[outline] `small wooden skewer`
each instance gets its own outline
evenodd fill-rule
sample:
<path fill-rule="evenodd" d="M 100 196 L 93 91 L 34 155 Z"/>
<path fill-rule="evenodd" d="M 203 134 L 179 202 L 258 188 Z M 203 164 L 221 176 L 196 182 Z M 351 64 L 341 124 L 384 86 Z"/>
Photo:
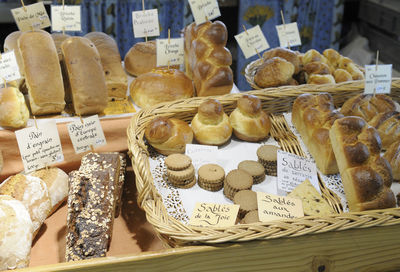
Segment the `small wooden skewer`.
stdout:
<path fill-rule="evenodd" d="M 36 129 L 38 129 L 38 126 L 37 121 L 35 116 L 33 114 L 33 117 Z"/>
<path fill-rule="evenodd" d="M 144 0 L 142 0 L 142 6 L 143 14 L 145 11 L 145 7 Z M 148 39 L 147 34 L 147 30 L 145 33 L 145 41 L 147 44 Z"/>
<path fill-rule="evenodd" d="M 257 48 L 254 48 L 260 60 L 262 57 L 258 51 Z M 242 24 L 242 26 L 246 34 L 249 35 L 246 28 L 244 24 Z"/>
<path fill-rule="evenodd" d="M 379 70 L 378 69 L 379 55 L 379 50 L 377 50 L 376 59 L 376 64 L 375 71 Z M 376 87 L 375 78 L 374 80 L 374 84 L 373 93 L 373 97 L 375 97 L 376 93 Z"/>
<path fill-rule="evenodd" d="M 285 31 L 286 29 L 286 25 L 284 17 L 283 12 L 284 11 L 280 10 L 282 21 Z M 288 48 L 290 51 L 291 47 L 290 49 L 290 44 L 288 41 Z"/>
<path fill-rule="evenodd" d="M 23 0 L 21 0 L 21 3 L 25 12 L 27 12 L 27 9 L 26 8 Z"/>

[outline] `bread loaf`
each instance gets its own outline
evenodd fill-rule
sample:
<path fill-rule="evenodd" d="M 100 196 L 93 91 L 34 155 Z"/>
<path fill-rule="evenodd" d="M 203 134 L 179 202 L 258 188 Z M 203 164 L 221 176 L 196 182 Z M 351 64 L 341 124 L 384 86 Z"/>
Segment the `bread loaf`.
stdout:
<path fill-rule="evenodd" d="M 395 197 L 390 188 L 392 181 L 392 172 L 389 163 L 380 155 L 381 149 L 381 144 L 379 136 L 376 130 L 367 124 L 362 118 L 354 116 L 350 116 L 336 120 L 333 125 L 329 133 L 330 138 L 338 165 L 346 197 L 350 211 L 359 211 L 395 207 L 396 203 Z"/>
<path fill-rule="evenodd" d="M 64 58 L 69 81 L 71 87 L 73 104 L 76 115 L 86 115 L 100 113 L 106 108 L 108 100 L 107 90 L 104 73 L 99 54 L 94 44 L 86 38 L 80 37 L 71 37 L 64 41 L 61 46 L 62 51 Z"/>
<path fill-rule="evenodd" d="M 297 53 L 289 49 L 278 47 L 269 50 L 263 53 L 263 59 L 267 59 L 266 60 L 270 59 L 274 57 L 280 57 L 293 64 L 294 68 L 294 74 L 298 74 L 299 73 L 301 68 L 301 63 Z"/>
<path fill-rule="evenodd" d="M 221 95 L 229 93 L 233 86 L 233 74 L 230 66 L 232 63 L 232 56 L 226 46 L 228 36 L 226 27 L 222 22 L 218 21 L 212 22 L 208 21 L 200 25 L 191 25 L 185 29 L 185 50 L 187 53 L 187 60 L 186 71 L 189 76 L 192 76 L 195 86 L 197 96 L 202 96 Z"/>
<path fill-rule="evenodd" d="M 287 84 L 291 80 L 293 75 L 295 71 L 295 68 L 293 64 L 280 57 L 274 57 L 267 60 L 257 69 L 254 79 L 256 85 L 263 88 L 280 86 Z"/>
<path fill-rule="evenodd" d="M 23 32 L 18 40 L 18 44 L 25 73 L 25 83 L 28 90 L 31 111 L 33 115 L 38 115 L 54 113 L 60 113 L 65 107 L 63 82 L 59 60 L 54 42 L 50 34 L 42 30 Z"/>
<path fill-rule="evenodd" d="M 294 101 L 292 111 L 292 121 L 298 132 L 299 132 L 304 143 L 314 159 L 319 170 L 324 174 L 333 174 L 338 173 L 338 168 L 329 136 L 329 131 L 334 121 L 344 116 L 335 110 L 332 97 L 327 93 L 322 93 L 317 95 L 307 94 L 302 94 Z"/>
<path fill-rule="evenodd" d="M 100 55 L 101 61 L 105 75 L 106 82 L 108 93 L 109 98 L 124 99 L 126 98 L 127 94 L 128 83 L 127 76 L 122 66 L 121 57 L 119 51 L 118 46 L 114 39 L 108 35 L 102 32 L 91 32 L 85 35 L 85 37 L 92 41 L 96 47 Z"/>
<path fill-rule="evenodd" d="M 396 182 L 400 182 L 400 141 L 396 141 L 391 144 L 384 154 L 384 158 L 388 161 L 391 166 L 392 170 L 393 178 Z"/>
<path fill-rule="evenodd" d="M 61 46 L 62 42 L 70 37 L 70 35 L 61 33 L 52 33 L 51 35 L 54 41 L 58 55 L 58 56 L 60 63 L 63 80 L 65 95 L 65 99 L 66 103 L 72 103 L 72 99 L 71 88 L 69 82 L 63 55 L 62 53 Z"/>
<path fill-rule="evenodd" d="M 16 80 L 15 82 L 9 82 L 9 84 L 16 87 L 22 91 L 23 93 L 27 93 L 27 90 L 25 86 L 25 75 L 23 63 L 20 52 L 18 46 L 18 40 L 21 35 L 24 32 L 18 31 L 14 31 L 7 36 L 4 41 L 4 52 L 14 51 L 14 52 L 19 69 L 20 74 L 21 78 Z"/>
<path fill-rule="evenodd" d="M 29 111 L 26 105 L 24 96 L 20 92 L 17 88 L 13 87 L 9 87 L 5 88 L 0 88 L 0 126 L 10 127 L 14 128 L 18 128 L 25 127 L 29 118 Z"/>

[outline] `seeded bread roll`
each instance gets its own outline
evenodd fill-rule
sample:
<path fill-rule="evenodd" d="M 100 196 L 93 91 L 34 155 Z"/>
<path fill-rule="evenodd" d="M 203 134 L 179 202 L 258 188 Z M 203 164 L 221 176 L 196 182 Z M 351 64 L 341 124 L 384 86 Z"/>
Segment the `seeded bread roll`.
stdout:
<path fill-rule="evenodd" d="M 21 92 L 15 87 L 9 87 L 5 88 L 0 88 L 0 126 L 10 127 L 14 128 L 18 128 L 25 127 L 29 118 L 29 111 L 25 102 L 25 99 Z"/>

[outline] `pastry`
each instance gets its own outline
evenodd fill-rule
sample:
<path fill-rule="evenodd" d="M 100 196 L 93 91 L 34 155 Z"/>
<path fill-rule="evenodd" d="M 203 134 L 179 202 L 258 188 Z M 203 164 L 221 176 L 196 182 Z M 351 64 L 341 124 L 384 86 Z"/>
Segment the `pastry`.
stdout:
<path fill-rule="evenodd" d="M 273 87 L 284 85 L 291 79 L 295 72 L 295 68 L 293 64 L 286 60 L 282 58 L 278 57 L 273 57 L 273 58 L 265 60 L 258 68 L 254 77 L 254 81 L 256 85 L 262 88 Z"/>
<path fill-rule="evenodd" d="M 330 48 L 323 51 L 323 56 L 325 56 L 328 60 L 331 66 L 335 68 L 336 69 L 338 68 L 340 59 L 341 59 L 341 55 L 335 50 L 331 48 Z"/>
<path fill-rule="evenodd" d="M 255 210 L 248 212 L 241 221 L 241 224 L 248 224 L 260 222 L 258 214 L 258 210 Z"/>
<path fill-rule="evenodd" d="M 258 208 L 257 199 L 257 193 L 253 191 L 249 190 L 241 190 L 235 194 L 233 200 L 234 204 L 240 205 L 238 214 L 239 218 L 243 218 L 248 212 L 259 209 Z"/>
<path fill-rule="evenodd" d="M 230 171 L 226 176 L 224 183 L 224 188 L 223 193 L 228 199 L 233 200 L 234 197 L 236 193 L 242 190 L 251 190 L 253 184 L 253 180 L 250 174 L 249 174 L 245 171 L 237 169 Z"/>
<path fill-rule="evenodd" d="M 339 83 L 353 80 L 351 74 L 345 70 L 343 69 L 336 69 L 333 75 L 336 83 Z"/>
<path fill-rule="evenodd" d="M 279 148 L 279 147 L 272 145 L 261 145 L 257 150 L 257 154 L 258 160 L 263 166 L 267 175 L 273 176 L 277 176 L 277 152 Z"/>
<path fill-rule="evenodd" d="M 221 104 L 218 100 L 214 99 L 209 99 L 202 103 L 201 103 L 198 109 L 198 113 L 194 117 L 191 123 L 191 125 L 196 141 L 202 144 L 211 145 L 221 145 L 225 143 L 230 139 L 232 132 L 232 128 L 229 121 L 228 115 L 225 113 Z"/>
<path fill-rule="evenodd" d="M 323 62 L 323 57 L 318 51 L 314 49 L 311 49 L 309 50 L 303 54 L 302 58 L 302 62 L 304 66 L 308 64 L 308 63 L 315 62 Z"/>
<path fill-rule="evenodd" d="M 298 74 L 300 72 L 301 66 L 301 62 L 299 58 L 297 53 L 289 49 L 278 47 L 269 50 L 263 53 L 263 59 L 270 59 L 274 57 L 280 57 L 293 64 L 294 68 L 294 74 Z"/>
<path fill-rule="evenodd" d="M 253 180 L 253 184 L 258 184 L 264 181 L 265 177 L 265 170 L 264 166 L 260 163 L 256 161 L 249 160 L 245 160 L 245 161 L 240 162 L 238 166 L 238 169 L 243 170 L 247 172 L 251 175 L 252 175 Z"/>
<path fill-rule="evenodd" d="M 214 164 L 205 164 L 200 167 L 198 171 L 198 185 L 202 188 L 206 190 L 213 191 L 218 191 L 223 188 L 225 176 L 225 172 L 223 168 L 221 166 Z"/>
<path fill-rule="evenodd" d="M 394 111 L 390 112 L 386 112 L 377 114 L 368 124 L 372 126 L 377 130 L 382 142 L 382 148 L 386 150 L 393 143 L 400 140 L 400 122 L 399 124 L 400 116 L 400 112 Z"/>
<path fill-rule="evenodd" d="M 0 88 L 0 126 L 8 127 L 17 128 L 25 127 L 29 118 L 29 111 L 25 102 L 24 96 L 22 94 L 17 88 L 13 87 Z"/>
<path fill-rule="evenodd" d="M 353 80 L 360 80 L 364 79 L 364 75 L 363 73 L 355 63 L 349 58 L 345 57 L 341 57 L 340 61 L 339 59 L 339 63 L 338 67 L 347 71 L 351 74 Z"/>
<path fill-rule="evenodd" d="M 324 63 L 320 62 L 311 62 L 307 64 L 304 67 L 305 72 L 309 75 L 315 74 L 324 75 L 329 75 L 330 73 L 330 69 L 328 65 Z"/>
<path fill-rule="evenodd" d="M 230 114 L 229 119 L 231 125 L 233 129 L 235 136 L 242 140 L 254 142 L 262 140 L 268 137 L 271 127 L 271 122 L 268 114 L 262 110 L 261 102 L 259 98 L 253 95 L 244 95 L 238 99 L 236 109 Z"/>
<path fill-rule="evenodd" d="M 391 144 L 384 154 L 384 158 L 388 161 L 391 166 L 394 181 L 399 182 L 400 182 L 400 141 L 396 141 Z"/>
<path fill-rule="evenodd" d="M 334 84 L 336 83 L 334 77 L 330 74 L 326 74 L 322 75 L 318 74 L 311 74 L 308 79 L 307 82 L 307 84 L 318 84 L 316 85 L 325 84 Z"/>

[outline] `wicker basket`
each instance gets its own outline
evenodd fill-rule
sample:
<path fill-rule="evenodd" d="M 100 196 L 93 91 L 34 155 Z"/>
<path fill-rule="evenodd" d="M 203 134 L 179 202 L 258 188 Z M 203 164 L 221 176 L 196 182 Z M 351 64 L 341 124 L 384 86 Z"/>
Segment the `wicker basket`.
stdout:
<path fill-rule="evenodd" d="M 190 122 L 197 111 L 198 106 L 206 99 L 197 97 L 190 99 L 161 104 L 140 112 L 133 117 L 127 131 L 128 135 L 128 143 L 137 185 L 139 206 L 143 208 L 146 213 L 147 219 L 154 227 L 160 238 L 169 246 L 178 246 L 203 243 L 211 244 L 215 243 L 245 241 L 260 239 L 270 239 L 282 237 L 295 237 L 303 235 L 351 229 L 393 225 L 400 225 L 400 208 L 351 213 L 343 213 L 321 218 L 308 216 L 292 220 L 266 222 L 251 224 L 240 224 L 227 228 L 208 228 L 188 226 L 168 215 L 161 198 L 153 183 L 153 178 L 150 170 L 147 146 L 144 140 L 144 132 L 147 125 L 156 115 L 160 115 L 177 118 Z M 347 99 L 363 91 L 364 87 L 363 80 L 332 85 L 307 85 L 280 87 L 248 92 L 259 97 L 262 101 L 263 109 L 275 115 L 271 134 L 283 141 L 283 149 L 296 153 L 301 155 L 301 149 L 298 145 L 296 137 L 279 132 L 285 124 L 277 114 L 290 111 L 292 103 L 298 95 L 308 92 L 316 93 L 324 91 L 329 93 L 333 96 L 336 106 L 340 106 Z M 231 94 L 216 98 L 223 104 L 225 112 L 230 113 L 235 107 L 235 102 L 242 94 Z M 393 79 L 391 97 L 396 101 L 400 102 L 400 79 Z M 332 206 L 339 210 L 336 197 L 323 187 L 322 192 Z"/>

